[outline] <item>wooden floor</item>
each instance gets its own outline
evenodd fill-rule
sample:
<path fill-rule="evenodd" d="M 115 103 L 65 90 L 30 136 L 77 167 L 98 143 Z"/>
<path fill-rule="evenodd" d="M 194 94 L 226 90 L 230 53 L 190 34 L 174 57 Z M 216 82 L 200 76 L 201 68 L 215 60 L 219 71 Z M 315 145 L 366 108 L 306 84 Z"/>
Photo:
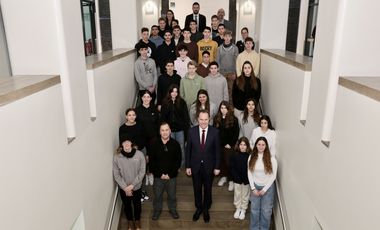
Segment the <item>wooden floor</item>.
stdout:
<path fill-rule="evenodd" d="M 192 222 L 192 216 L 195 210 L 194 202 L 194 198 L 191 178 L 186 176 L 181 172 L 177 180 L 177 210 L 181 218 L 175 220 L 171 216 L 168 211 L 166 200 L 166 195 L 164 195 L 164 199 L 163 210 L 158 221 L 151 220 L 152 212 L 152 186 L 146 187 L 151 198 L 149 201 L 145 201 L 142 205 L 142 210 L 141 221 L 142 229 L 179 229 L 183 230 L 188 229 L 224 229 L 237 230 L 248 229 L 249 223 L 249 211 L 246 215 L 245 220 L 237 220 L 232 217 L 235 210 L 233 203 L 233 192 L 228 192 L 227 186 L 219 187 L 217 185 L 218 176 L 214 181 L 213 192 L 213 202 L 212 207 L 210 210 L 210 216 L 211 218 L 209 223 L 204 223 L 202 214 L 197 222 Z M 122 212 L 119 224 L 119 230 L 127 229 L 127 221 L 123 212 Z"/>

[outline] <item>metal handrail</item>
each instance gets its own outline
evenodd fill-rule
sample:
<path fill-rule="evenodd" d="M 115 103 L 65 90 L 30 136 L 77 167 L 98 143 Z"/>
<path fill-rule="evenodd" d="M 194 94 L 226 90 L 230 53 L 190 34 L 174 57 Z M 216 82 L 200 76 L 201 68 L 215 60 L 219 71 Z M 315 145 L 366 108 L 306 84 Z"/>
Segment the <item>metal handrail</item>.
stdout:
<path fill-rule="evenodd" d="M 114 214 L 116 206 L 117 200 L 117 199 L 119 192 L 118 185 L 116 185 L 115 188 L 115 192 L 113 202 L 113 204 L 110 217 L 108 225 L 107 230 L 111 230 Z"/>
<path fill-rule="evenodd" d="M 280 191 L 277 181 L 275 182 L 276 184 L 276 196 L 279 206 L 280 213 L 282 225 L 284 230 L 287 230 L 287 225 L 286 227 L 284 212 L 282 202 L 282 200 L 279 194 L 280 194 Z"/>

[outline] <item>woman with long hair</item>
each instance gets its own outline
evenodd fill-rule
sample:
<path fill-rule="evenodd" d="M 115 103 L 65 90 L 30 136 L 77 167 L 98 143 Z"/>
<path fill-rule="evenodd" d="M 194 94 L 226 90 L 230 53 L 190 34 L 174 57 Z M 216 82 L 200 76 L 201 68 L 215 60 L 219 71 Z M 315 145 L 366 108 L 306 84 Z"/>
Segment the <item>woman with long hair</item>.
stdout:
<path fill-rule="evenodd" d="M 141 215 L 141 204 L 142 188 L 141 190 L 142 183 L 145 173 L 145 169 L 146 165 L 145 158 L 142 152 L 138 150 L 133 147 L 133 140 L 132 135 L 127 134 L 123 134 L 120 141 L 121 143 L 121 148 L 119 148 L 117 153 L 113 159 L 113 176 L 119 187 L 119 192 L 121 199 L 123 203 L 124 211 L 127 218 L 128 230 L 135 229 L 141 229 L 140 217 Z"/>
<path fill-rule="evenodd" d="M 242 68 L 242 74 L 235 79 L 233 86 L 232 95 L 232 99 L 235 109 L 242 111 L 245 106 L 244 102 L 249 98 L 253 98 L 257 102 L 259 102 L 261 94 L 261 83 L 260 79 L 255 76 L 252 64 L 248 61 L 244 61 Z"/>
<path fill-rule="evenodd" d="M 237 142 L 235 148 L 235 152 L 232 156 L 230 160 L 230 171 L 234 185 L 234 203 L 236 210 L 234 214 L 234 218 L 242 220 L 245 219 L 246 210 L 248 206 L 250 194 L 250 189 L 247 171 L 248 167 L 247 166 L 248 159 L 252 151 L 249 145 L 249 140 L 245 137 L 241 137 Z"/>
<path fill-rule="evenodd" d="M 251 207 L 250 230 L 268 230 L 270 226 L 275 190 L 275 186 L 274 182 L 276 178 L 277 170 L 277 162 L 275 158 L 271 156 L 267 140 L 265 137 L 259 137 L 256 141 L 251 154 L 248 159 L 248 177 L 251 190 L 252 190 L 250 199 L 251 203 Z"/>
<path fill-rule="evenodd" d="M 257 138 L 262 136 L 266 138 L 268 142 L 269 149 L 271 154 L 271 156 L 275 156 L 276 152 L 276 146 L 275 148 L 276 142 L 276 133 L 274 127 L 273 127 L 269 116 L 265 115 L 262 115 L 259 120 L 259 127 L 258 127 L 254 129 L 250 138 L 250 144 L 252 148 L 255 142 L 256 142 Z"/>
<path fill-rule="evenodd" d="M 190 118 L 192 126 L 194 126 L 198 125 L 198 118 L 197 120 L 200 111 L 202 110 L 206 110 L 209 112 L 210 116 L 210 123 L 208 124 L 212 125 L 213 123 L 213 119 L 217 111 L 216 105 L 209 100 L 209 96 L 207 91 L 203 89 L 200 89 L 197 94 L 197 100 L 191 105 L 190 110 Z"/>
<path fill-rule="evenodd" d="M 147 165 L 149 162 L 149 155 L 151 151 L 151 147 L 155 138 L 158 136 L 158 124 L 159 120 L 158 113 L 155 106 L 152 102 L 152 93 L 148 90 L 143 90 L 140 96 L 142 104 L 136 108 L 136 112 L 137 116 L 136 121 L 143 125 L 143 134 L 145 138 L 146 148 L 146 155 Z M 153 175 L 148 173 L 145 180 L 146 184 L 145 185 L 149 184 L 153 185 Z"/>
<path fill-rule="evenodd" d="M 169 124 L 171 129 L 171 137 L 177 141 L 178 141 L 181 147 L 182 153 L 182 163 L 181 165 L 183 168 L 185 159 L 184 152 L 185 134 L 190 126 L 190 120 L 186 103 L 182 98 L 179 93 L 179 87 L 174 84 L 170 85 L 167 94 L 163 101 L 161 109 L 161 120 Z"/>
<path fill-rule="evenodd" d="M 166 24 L 168 28 L 169 29 L 171 30 L 173 26 L 172 24 L 173 20 L 176 20 L 174 14 L 174 12 L 173 11 L 169 9 L 166 13 L 165 18 Z"/>
<path fill-rule="evenodd" d="M 260 116 L 259 112 L 257 110 L 257 103 L 254 99 L 250 98 L 246 100 L 245 105 L 246 105 L 243 112 L 239 112 L 237 118 L 238 118 L 240 131 L 239 137 L 246 136 L 244 137 L 250 138 L 254 129 L 257 127 L 259 122 Z"/>
<path fill-rule="evenodd" d="M 234 184 L 231 177 L 229 169 L 229 165 L 230 159 L 234 151 L 233 148 L 235 145 L 239 135 L 239 126 L 237 118 L 234 115 L 233 110 L 228 101 L 221 101 L 218 111 L 214 119 L 214 126 L 219 129 L 220 140 L 221 150 L 221 155 L 220 159 L 222 159 L 221 163 L 221 177 L 218 182 L 218 186 L 223 186 L 229 180 L 228 191 L 233 191 L 234 187 Z"/>

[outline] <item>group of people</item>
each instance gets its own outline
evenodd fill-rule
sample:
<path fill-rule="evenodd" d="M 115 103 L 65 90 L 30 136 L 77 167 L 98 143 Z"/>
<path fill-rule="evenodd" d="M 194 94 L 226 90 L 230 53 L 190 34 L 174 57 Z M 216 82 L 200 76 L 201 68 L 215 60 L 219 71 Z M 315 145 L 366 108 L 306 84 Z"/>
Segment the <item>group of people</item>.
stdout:
<path fill-rule="evenodd" d="M 219 9 L 217 14 L 212 17 L 212 27 L 206 26 L 206 18 L 199 13 L 200 7 L 196 1 L 193 5 L 193 13 L 186 17 L 185 28 L 181 30 L 172 10 L 167 11 L 166 18 L 158 19 L 158 26 L 152 26 L 150 36 L 147 28 L 141 28 L 141 39 L 136 45 L 138 57 L 135 63 L 134 73 L 139 89 L 140 105 L 126 110 L 126 121 L 119 129 L 119 148 L 114 158 L 113 169 L 114 177 L 119 186 L 129 229 L 133 226 L 140 230 L 141 201 L 148 198 L 144 186 L 153 185 L 153 211 L 152 220 L 158 220 L 162 211 L 163 194 L 166 190 L 169 212 L 174 219 L 178 219 L 176 196 L 176 180 L 178 173 L 184 171 L 187 175 L 192 177 L 196 210 L 193 216 L 193 221 L 197 221 L 202 213 L 205 223 L 210 221 L 209 211 L 212 204 L 212 184 L 215 176 L 220 176 L 218 186 L 228 185 L 228 191 L 234 191 L 235 218 L 243 220 L 250 200 L 250 229 L 269 229 L 275 191 L 275 182 L 277 169 L 276 152 L 276 135 L 269 116 L 260 114 L 261 83 L 259 77 L 260 57 L 254 50 L 254 40 L 249 37 L 247 28 L 241 28 L 242 40 L 234 44 L 231 31 L 227 29 L 232 25 L 224 18 L 224 9 Z"/>

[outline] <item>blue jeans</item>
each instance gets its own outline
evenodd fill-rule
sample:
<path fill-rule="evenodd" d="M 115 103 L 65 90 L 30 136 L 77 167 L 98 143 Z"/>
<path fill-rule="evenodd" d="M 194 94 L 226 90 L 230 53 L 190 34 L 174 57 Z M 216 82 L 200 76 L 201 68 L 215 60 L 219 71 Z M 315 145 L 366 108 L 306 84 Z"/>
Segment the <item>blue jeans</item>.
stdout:
<path fill-rule="evenodd" d="M 269 230 L 274 200 L 275 190 L 275 184 L 273 183 L 263 196 L 256 196 L 252 193 L 250 197 L 251 204 L 250 223 L 250 230 Z M 260 189 L 258 188 L 256 187 L 256 189 Z"/>
<path fill-rule="evenodd" d="M 182 157 L 181 166 L 183 168 L 185 164 L 185 159 L 184 144 L 185 140 L 184 139 L 184 131 L 179 131 L 177 132 L 172 132 L 171 134 L 171 138 L 175 139 L 180 145 L 181 149 L 181 153 Z"/>

